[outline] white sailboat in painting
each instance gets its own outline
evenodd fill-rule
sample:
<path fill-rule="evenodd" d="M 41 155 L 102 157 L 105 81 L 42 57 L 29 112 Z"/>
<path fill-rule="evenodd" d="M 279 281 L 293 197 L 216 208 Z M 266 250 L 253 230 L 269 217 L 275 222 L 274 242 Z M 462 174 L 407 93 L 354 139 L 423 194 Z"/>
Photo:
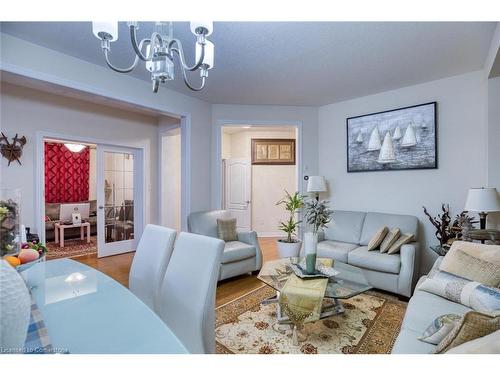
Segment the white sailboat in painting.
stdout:
<path fill-rule="evenodd" d="M 356 143 L 359 143 L 357 144 L 363 143 L 364 139 L 363 138 L 363 132 L 364 131 L 360 130 L 359 129 L 358 134 L 356 138 Z"/>
<path fill-rule="evenodd" d="M 367 150 L 370 151 L 377 151 L 381 149 L 381 141 L 379 132 L 377 126 L 375 126 L 371 133 L 369 141 Z"/>
<path fill-rule="evenodd" d="M 400 140 L 402 137 L 401 129 L 400 129 L 399 125 L 397 125 L 392 138 L 395 141 Z"/>
<path fill-rule="evenodd" d="M 391 135 L 389 130 L 385 135 L 384 139 L 380 152 L 378 160 L 378 163 L 382 164 L 386 164 L 393 163 L 396 161 Z"/>
<path fill-rule="evenodd" d="M 410 124 L 409 124 L 402 139 L 401 143 L 401 147 L 403 147 L 407 148 L 415 146 L 417 143 L 415 132 L 412 125 Z"/>

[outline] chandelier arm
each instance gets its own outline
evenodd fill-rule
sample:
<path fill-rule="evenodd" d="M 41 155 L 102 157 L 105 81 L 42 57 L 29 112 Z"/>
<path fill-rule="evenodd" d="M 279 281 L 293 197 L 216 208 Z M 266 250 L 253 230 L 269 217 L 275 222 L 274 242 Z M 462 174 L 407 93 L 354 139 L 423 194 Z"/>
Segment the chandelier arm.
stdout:
<path fill-rule="evenodd" d="M 200 67 L 203 63 L 205 55 L 205 43 L 201 43 L 201 52 L 199 60 L 194 65 L 190 67 L 186 64 L 185 60 L 184 55 L 182 44 L 179 39 L 172 39 L 172 40 L 169 44 L 169 51 L 176 52 L 179 56 L 180 61 L 183 69 L 190 71 L 195 71 L 200 68 Z M 177 44 L 177 48 L 173 47 L 174 44 Z"/>
<path fill-rule="evenodd" d="M 142 52 L 142 47 L 143 43 L 147 43 L 151 44 L 151 39 L 147 39 L 147 38 L 143 39 L 139 44 L 137 43 L 136 26 L 132 25 L 130 25 L 130 31 L 131 43 L 135 52 L 139 59 L 143 61 L 151 61 L 151 56 L 145 56 Z M 151 48 L 151 52 L 152 54 L 152 50 Z"/>
<path fill-rule="evenodd" d="M 205 78 L 203 75 L 201 85 L 200 87 L 196 87 L 192 86 L 188 80 L 186 72 L 186 69 L 181 69 L 182 71 L 183 79 L 186 86 L 193 91 L 200 91 L 204 88 L 206 80 L 206 76 Z"/>
<path fill-rule="evenodd" d="M 104 49 L 104 53 L 106 64 L 113 70 L 119 73 L 128 73 L 132 71 L 137 65 L 140 57 L 136 54 L 134 61 L 132 65 L 126 68 L 120 68 L 116 67 L 110 62 L 109 55 L 109 49 Z M 145 39 L 140 42 L 139 47 L 141 50 L 142 48 L 144 43 L 148 42 L 149 41 Z"/>

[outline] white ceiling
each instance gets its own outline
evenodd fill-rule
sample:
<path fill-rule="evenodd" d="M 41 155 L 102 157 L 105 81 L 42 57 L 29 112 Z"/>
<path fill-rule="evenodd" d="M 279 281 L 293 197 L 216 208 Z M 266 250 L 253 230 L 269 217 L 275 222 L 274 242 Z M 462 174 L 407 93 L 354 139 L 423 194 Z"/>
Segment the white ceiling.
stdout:
<path fill-rule="evenodd" d="M 211 39 L 215 44 L 215 68 L 210 71 L 207 87 L 201 93 L 193 93 L 184 87 L 179 70 L 175 80 L 166 84 L 169 88 L 213 103 L 293 105 L 322 105 L 481 69 L 486 58 L 496 22 L 447 22 L 429 23 L 405 22 L 216 22 Z M 99 65 L 104 65 L 99 42 L 92 34 L 90 22 L 5 22 L 0 25 L 3 32 Z M 133 57 L 125 23 L 120 23 L 119 40 L 111 45 L 111 58 L 115 65 L 129 65 Z M 194 39 L 187 22 L 175 22 L 173 34 L 183 42 L 189 62 L 193 59 Z M 138 37 L 148 37 L 153 28 L 153 23 L 142 23 Z M 149 81 L 149 76 L 143 66 L 139 66 L 131 75 Z"/>

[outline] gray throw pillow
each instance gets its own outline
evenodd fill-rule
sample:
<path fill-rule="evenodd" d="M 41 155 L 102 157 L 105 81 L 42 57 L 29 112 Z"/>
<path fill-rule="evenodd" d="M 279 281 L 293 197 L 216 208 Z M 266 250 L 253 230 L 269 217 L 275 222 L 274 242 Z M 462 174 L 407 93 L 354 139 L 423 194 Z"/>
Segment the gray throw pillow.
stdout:
<path fill-rule="evenodd" d="M 217 228 L 218 238 L 226 242 L 233 241 L 238 241 L 236 226 L 236 218 L 231 218 L 229 219 L 217 219 Z"/>
<path fill-rule="evenodd" d="M 400 235 L 400 229 L 398 228 L 392 228 L 387 234 L 382 242 L 380 246 L 380 252 L 383 253 L 387 252 L 392 245 L 396 242 Z"/>
<path fill-rule="evenodd" d="M 437 345 L 447 336 L 460 321 L 462 317 L 456 314 L 446 314 L 436 318 L 431 324 L 424 332 L 421 337 L 418 337 L 419 340 L 430 344 Z"/>

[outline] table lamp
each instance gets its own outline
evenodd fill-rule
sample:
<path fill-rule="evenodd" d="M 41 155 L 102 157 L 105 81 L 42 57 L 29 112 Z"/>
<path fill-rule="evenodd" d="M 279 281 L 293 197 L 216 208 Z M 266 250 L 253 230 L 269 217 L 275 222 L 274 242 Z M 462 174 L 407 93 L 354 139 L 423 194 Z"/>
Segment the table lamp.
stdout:
<path fill-rule="evenodd" d="M 486 188 L 483 187 L 479 188 L 473 188 L 469 189 L 465 206 L 463 210 L 469 211 L 478 212 L 480 219 L 480 229 L 484 230 L 486 227 L 486 221 L 487 213 L 492 212 L 500 211 L 500 202 L 498 198 L 498 194 L 496 188 Z"/>
<path fill-rule="evenodd" d="M 315 193 L 316 200 L 319 200 L 319 193 L 322 192 L 326 192 L 327 190 L 326 182 L 323 176 L 308 176 L 307 192 L 314 193 Z"/>

